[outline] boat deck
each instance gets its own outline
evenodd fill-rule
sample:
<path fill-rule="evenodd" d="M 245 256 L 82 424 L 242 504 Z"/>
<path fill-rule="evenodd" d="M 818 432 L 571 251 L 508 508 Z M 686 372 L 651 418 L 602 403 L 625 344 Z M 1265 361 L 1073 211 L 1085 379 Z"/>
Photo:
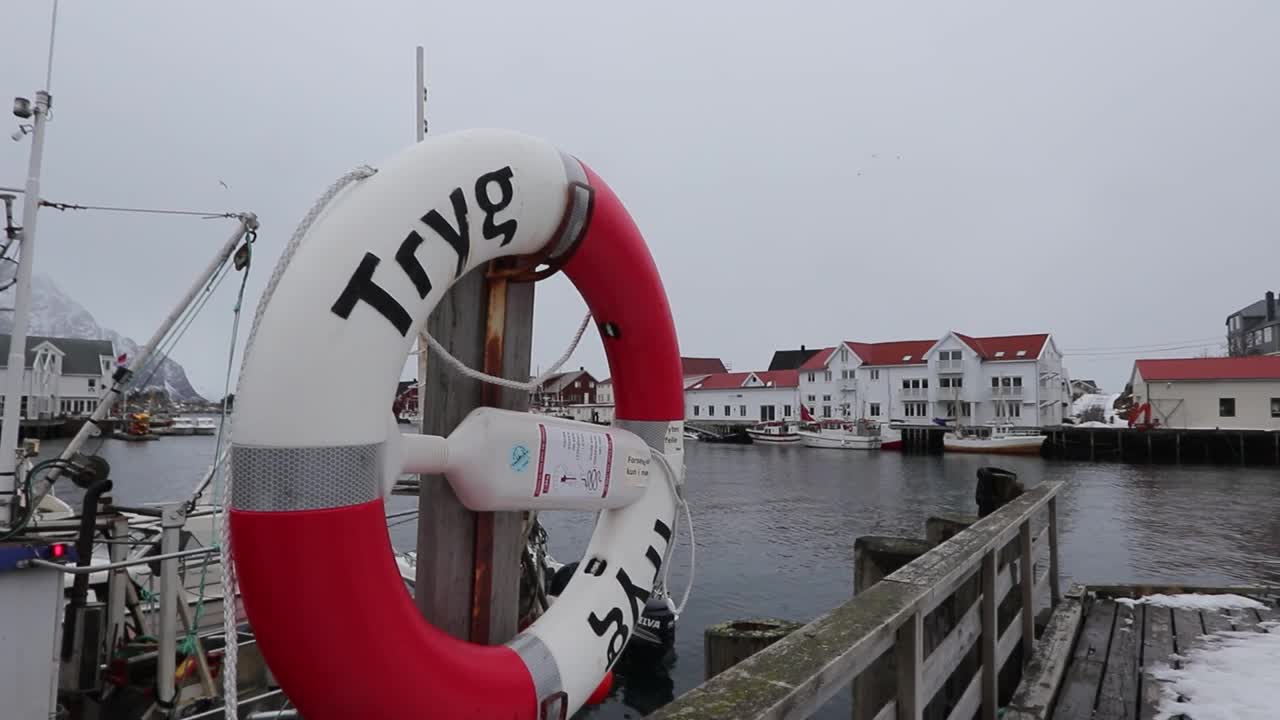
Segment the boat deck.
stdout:
<path fill-rule="evenodd" d="M 1266 609 L 1189 609 L 1165 607 L 1155 604 L 1126 602 L 1101 591 L 1083 605 L 1079 631 L 1066 662 L 1060 691 L 1051 717 L 1055 720 L 1146 720 L 1158 717 L 1163 684 L 1151 674 L 1158 668 L 1183 668 L 1188 651 L 1207 642 L 1206 636 L 1227 631 L 1280 633 L 1276 595 L 1269 592 L 1237 591 L 1242 595 L 1266 604 Z M 1196 718 L 1189 714 L 1174 717 Z M 1280 677 L 1280 666 L 1274 676 Z"/>

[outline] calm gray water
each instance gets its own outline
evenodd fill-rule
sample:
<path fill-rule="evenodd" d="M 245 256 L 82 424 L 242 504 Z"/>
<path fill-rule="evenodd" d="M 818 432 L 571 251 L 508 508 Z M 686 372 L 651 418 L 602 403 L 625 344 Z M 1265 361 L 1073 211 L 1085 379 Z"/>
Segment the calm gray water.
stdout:
<path fill-rule="evenodd" d="M 1016 471 L 1029 487 L 1046 480 L 1067 480 L 1060 502 L 1064 582 L 1178 582 L 1204 584 L 1280 583 L 1280 473 L 1273 469 L 1184 467 L 1048 462 L 1035 458 L 991 458 L 980 456 L 906 456 L 896 453 L 822 451 L 796 447 L 706 445 L 692 441 L 686 455 L 698 553 L 695 591 L 680 624 L 677 660 L 670 673 L 622 681 L 610 704 L 581 714 L 593 718 L 638 718 L 702 680 L 702 628 L 721 621 L 761 615 L 806 621 L 846 601 L 852 593 L 852 550 L 855 537 L 868 534 L 922 535 L 925 518 L 941 512 L 973 512 L 975 469 L 991 463 Z M 100 453 L 112 464 L 119 502 L 146 502 L 170 499 L 195 483 L 212 458 L 214 441 L 206 437 L 169 437 L 153 443 L 105 442 Z M 578 558 L 591 533 L 591 514 L 544 513 L 554 555 L 563 562 Z M 672 590 L 679 596 L 687 577 L 687 548 L 680 546 L 673 557 Z M 416 531 L 411 524 L 391 529 L 397 547 L 412 549 Z M 847 718 L 847 693 L 842 693 L 819 717 Z M 413 509 L 417 498 L 393 497 L 388 509 Z M 46 443 L 46 458 L 56 446 Z M 78 493 L 64 489 L 69 501 Z"/>

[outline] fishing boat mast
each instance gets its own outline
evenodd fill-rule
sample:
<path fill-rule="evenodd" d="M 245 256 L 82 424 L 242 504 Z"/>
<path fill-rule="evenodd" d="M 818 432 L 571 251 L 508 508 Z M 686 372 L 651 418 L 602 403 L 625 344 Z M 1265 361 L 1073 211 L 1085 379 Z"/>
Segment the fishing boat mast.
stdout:
<path fill-rule="evenodd" d="M 11 526 L 17 501 L 19 437 L 27 336 L 31 304 L 31 291 L 45 131 L 52 103 L 51 82 L 58 2 L 53 0 L 48 57 L 44 89 L 37 91 L 34 105 L 27 97 L 14 98 L 13 113 L 20 120 L 19 128 L 13 137 L 20 141 L 23 135 L 30 134 L 32 143 L 23 200 L 22 225 L 18 232 L 19 253 L 14 292 L 13 322 L 10 337 L 3 409 L 0 419 L 0 527 Z"/>

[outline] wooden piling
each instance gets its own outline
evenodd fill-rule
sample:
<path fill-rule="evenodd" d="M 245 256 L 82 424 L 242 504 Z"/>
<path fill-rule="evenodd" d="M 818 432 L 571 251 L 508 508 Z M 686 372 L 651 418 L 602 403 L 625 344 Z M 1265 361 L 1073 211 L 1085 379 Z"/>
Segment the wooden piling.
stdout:
<path fill-rule="evenodd" d="M 704 661 L 705 679 L 710 679 L 785 637 L 803 625 L 799 623 L 773 618 L 756 618 L 726 622 L 708 627 L 704 634 Z"/>
<path fill-rule="evenodd" d="M 516 634 L 519 594 L 520 513 L 473 513 L 462 505 L 443 476 L 424 476 L 420 479 L 416 602 L 426 618 L 437 627 L 458 638 L 489 644 L 502 643 Z M 494 282 L 482 272 L 472 272 L 455 283 L 428 320 L 427 329 L 450 353 L 471 367 L 482 368 L 507 377 L 528 378 L 531 354 L 533 285 Z M 511 409 L 527 409 L 528 398 L 524 393 L 484 390 L 479 382 L 460 377 L 442 361 L 428 362 L 424 353 L 418 366 L 423 433 L 446 435 L 473 409 L 487 403 Z"/>
<path fill-rule="evenodd" d="M 854 546 L 854 597 L 867 591 L 887 576 L 932 549 L 933 543 L 919 539 L 879 536 L 864 536 L 856 539 Z M 882 706 L 891 698 L 896 681 L 896 664 L 884 658 L 875 661 L 852 682 L 853 702 L 852 720 L 873 720 Z"/>

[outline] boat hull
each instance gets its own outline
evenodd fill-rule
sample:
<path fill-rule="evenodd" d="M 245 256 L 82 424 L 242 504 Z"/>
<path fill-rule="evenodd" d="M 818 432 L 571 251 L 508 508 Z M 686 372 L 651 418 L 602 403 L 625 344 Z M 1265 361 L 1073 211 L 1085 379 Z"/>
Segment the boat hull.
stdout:
<path fill-rule="evenodd" d="M 882 443 L 880 438 L 872 436 L 844 435 L 837 435 L 801 432 L 800 437 L 801 443 L 807 447 L 826 449 L 855 450 L 870 450 L 879 449 Z"/>
<path fill-rule="evenodd" d="M 1030 436 L 1026 437 L 993 439 L 965 439 L 944 437 L 944 450 L 948 452 L 1013 455 L 1039 455 L 1045 438 L 1041 436 Z"/>

